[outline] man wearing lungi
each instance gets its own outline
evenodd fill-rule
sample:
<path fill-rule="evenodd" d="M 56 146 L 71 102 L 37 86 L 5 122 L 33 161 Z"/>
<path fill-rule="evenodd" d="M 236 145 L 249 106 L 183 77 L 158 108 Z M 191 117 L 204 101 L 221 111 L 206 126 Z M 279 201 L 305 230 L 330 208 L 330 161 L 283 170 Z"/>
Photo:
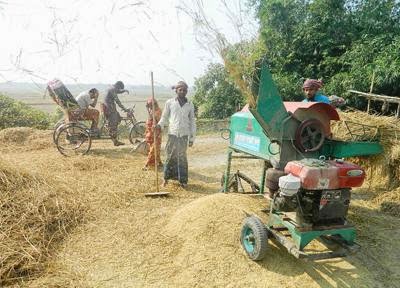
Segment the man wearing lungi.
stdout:
<path fill-rule="evenodd" d="M 194 142 L 196 131 L 196 123 L 193 103 L 186 98 L 188 86 L 185 82 L 179 81 L 176 85 L 171 88 L 175 90 L 177 97 L 167 100 L 164 107 L 161 118 L 157 125 L 162 129 L 168 123 L 168 138 L 165 150 L 166 150 L 166 158 L 164 168 L 164 179 L 163 186 L 165 187 L 170 179 L 174 180 L 178 180 L 183 189 L 187 187 L 188 177 L 187 146 L 191 147 Z"/>
<path fill-rule="evenodd" d="M 108 122 L 109 134 L 114 145 L 115 146 L 125 145 L 123 142 L 118 141 L 117 136 L 118 138 L 118 126 L 121 121 L 121 116 L 117 110 L 116 105 L 118 105 L 124 112 L 128 112 L 128 109 L 125 108 L 119 99 L 118 95 L 128 91 L 124 89 L 124 83 L 121 81 L 117 81 L 111 88 L 107 90 L 106 96 L 105 96 L 102 109 L 105 116 Z"/>

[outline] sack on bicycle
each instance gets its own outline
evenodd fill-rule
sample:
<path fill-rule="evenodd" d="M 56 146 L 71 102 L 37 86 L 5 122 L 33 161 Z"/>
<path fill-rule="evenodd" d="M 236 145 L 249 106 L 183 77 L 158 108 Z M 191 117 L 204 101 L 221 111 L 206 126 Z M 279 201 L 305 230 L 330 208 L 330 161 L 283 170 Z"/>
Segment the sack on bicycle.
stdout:
<path fill-rule="evenodd" d="M 48 90 L 50 96 L 53 100 L 55 102 L 59 105 L 64 109 L 70 109 L 79 108 L 79 105 L 71 93 L 62 82 L 58 79 L 53 79 L 52 81 L 48 82 L 47 87 L 47 92 Z"/>

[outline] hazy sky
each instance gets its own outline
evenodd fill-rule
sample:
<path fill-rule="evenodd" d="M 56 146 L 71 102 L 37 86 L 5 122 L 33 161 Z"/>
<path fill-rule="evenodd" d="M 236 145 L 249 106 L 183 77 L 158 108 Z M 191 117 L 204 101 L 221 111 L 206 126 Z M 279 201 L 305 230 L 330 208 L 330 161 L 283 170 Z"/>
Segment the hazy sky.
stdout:
<path fill-rule="evenodd" d="M 245 0 L 117 0 L 113 1 L 85 0 L 66 1 L 58 0 L 0 0 L 0 34 L 3 40 L 0 49 L 0 82 L 11 81 L 46 82 L 56 76 L 66 83 L 113 83 L 118 79 L 130 84 L 150 84 L 149 71 L 153 71 L 156 84 L 169 85 L 183 79 L 192 85 L 195 77 L 201 76 L 209 62 L 221 62 L 217 53 L 212 53 L 203 48 L 213 48 L 213 44 L 203 39 L 203 45 L 198 45 L 199 25 L 194 25 L 193 16 L 188 16 L 188 10 L 192 12 L 203 13 L 211 25 L 224 35 L 230 43 L 257 35 L 257 26 L 253 19 L 253 15 L 246 12 Z"/>

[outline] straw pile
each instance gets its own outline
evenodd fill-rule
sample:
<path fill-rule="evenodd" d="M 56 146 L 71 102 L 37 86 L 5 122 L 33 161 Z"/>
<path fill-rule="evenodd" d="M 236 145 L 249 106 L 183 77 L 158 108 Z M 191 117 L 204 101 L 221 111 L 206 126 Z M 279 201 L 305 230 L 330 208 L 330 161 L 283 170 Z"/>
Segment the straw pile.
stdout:
<path fill-rule="evenodd" d="M 367 180 L 364 186 L 368 186 L 369 196 L 373 203 L 378 205 L 383 212 L 396 216 L 400 216 L 400 191 L 398 187 L 400 186 L 400 120 L 394 117 L 379 116 L 353 110 L 348 112 L 339 112 L 341 120 L 332 124 L 332 131 L 334 138 L 342 140 L 373 141 L 378 141 L 383 145 L 384 153 L 371 157 L 359 157 L 351 160 L 366 169 L 367 175 Z M 354 133 L 352 138 L 350 134 L 348 128 Z M 367 127 L 361 125 L 356 123 L 361 123 Z"/>
<path fill-rule="evenodd" d="M 6 145 L 10 149 L 21 149 L 29 151 L 34 150 L 39 150 L 48 148 L 52 146 L 51 135 L 52 131 L 44 130 L 40 130 L 32 128 L 26 127 L 19 127 L 15 128 L 7 128 L 0 131 L 0 142 Z"/>
<path fill-rule="evenodd" d="M 68 230 L 76 224 L 78 218 L 81 213 L 80 204 L 71 199 L 71 191 L 65 187 L 54 185 L 39 176 L 13 166 L 7 161 L 0 159 L 0 241 L 0 286 L 14 281 L 22 277 L 27 278 L 33 277 L 43 269 L 44 262 L 49 256 L 56 245 L 66 235 Z M 20 140 L 18 134 L 15 139 Z"/>
<path fill-rule="evenodd" d="M 386 192 L 376 196 L 373 200 L 374 203 L 379 205 L 381 210 L 386 213 L 387 213 L 393 216 L 400 217 L 400 188 L 398 188 L 391 191 Z"/>

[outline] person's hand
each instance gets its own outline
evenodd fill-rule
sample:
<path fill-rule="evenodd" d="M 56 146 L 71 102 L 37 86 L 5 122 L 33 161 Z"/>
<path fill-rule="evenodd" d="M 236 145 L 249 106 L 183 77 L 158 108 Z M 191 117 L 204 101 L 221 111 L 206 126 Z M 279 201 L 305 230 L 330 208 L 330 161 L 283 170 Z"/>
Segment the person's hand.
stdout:
<path fill-rule="evenodd" d="M 189 145 L 188 143 L 189 147 L 192 147 L 194 143 L 192 142 L 194 141 L 189 141 Z"/>

